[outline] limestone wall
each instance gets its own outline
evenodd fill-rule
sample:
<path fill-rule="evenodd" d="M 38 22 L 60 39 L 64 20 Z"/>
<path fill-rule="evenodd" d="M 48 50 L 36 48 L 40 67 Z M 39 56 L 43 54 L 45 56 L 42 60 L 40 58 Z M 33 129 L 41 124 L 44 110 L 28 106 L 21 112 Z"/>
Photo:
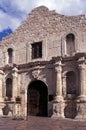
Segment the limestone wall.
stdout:
<path fill-rule="evenodd" d="M 27 18 L 15 32 L 9 36 L 3 39 L 3 40 L 0 44 L 1 44 L 0 46 L 1 52 L 0 50 L 1 56 L 1 62 L 0 66 L 6 65 L 7 63 L 7 49 L 9 48 L 13 48 L 14 54 L 14 63 L 19 64 L 20 64 L 32 61 L 31 56 L 31 45 L 32 43 L 42 41 L 43 43 L 43 58 L 37 60 L 48 60 L 52 58 L 53 57 L 62 55 L 64 47 L 63 48 L 64 41 L 65 43 L 65 38 L 67 34 L 72 33 L 75 35 L 76 43 L 76 52 L 85 52 L 86 49 L 85 46 L 86 37 L 85 39 L 86 31 L 86 19 L 84 15 L 74 16 L 67 16 L 61 15 L 57 13 L 54 11 L 50 11 L 48 8 L 44 7 L 39 7 L 32 10 L 32 11 Z"/>

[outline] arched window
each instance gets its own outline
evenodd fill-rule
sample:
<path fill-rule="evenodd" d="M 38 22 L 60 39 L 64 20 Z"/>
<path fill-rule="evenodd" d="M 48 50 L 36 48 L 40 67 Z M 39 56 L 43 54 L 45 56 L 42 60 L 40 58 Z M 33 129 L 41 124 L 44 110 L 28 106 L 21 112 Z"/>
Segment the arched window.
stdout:
<path fill-rule="evenodd" d="M 75 96 L 76 92 L 76 76 L 74 72 L 73 71 L 69 71 L 66 75 L 66 80 L 67 90 L 67 94 L 74 94 Z"/>
<path fill-rule="evenodd" d="M 9 77 L 6 81 L 6 97 L 8 97 L 9 101 L 12 97 L 12 79 L 10 78 Z"/>
<path fill-rule="evenodd" d="M 14 49 L 10 48 L 8 50 L 8 63 L 12 63 L 13 61 L 13 50 Z"/>
<path fill-rule="evenodd" d="M 74 34 L 71 33 L 67 35 L 66 38 L 66 47 L 67 53 L 68 55 L 72 55 L 75 51 L 75 38 Z"/>

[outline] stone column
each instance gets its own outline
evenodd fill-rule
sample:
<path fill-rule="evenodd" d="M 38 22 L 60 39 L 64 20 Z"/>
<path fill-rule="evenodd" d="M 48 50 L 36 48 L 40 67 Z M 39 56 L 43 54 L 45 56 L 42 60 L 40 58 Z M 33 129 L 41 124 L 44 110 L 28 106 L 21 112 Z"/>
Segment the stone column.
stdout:
<path fill-rule="evenodd" d="M 0 71 L 0 116 L 4 115 L 3 114 L 3 111 L 2 110 L 4 105 L 3 102 L 4 101 L 3 98 L 3 87 L 2 89 L 3 85 L 3 79 L 4 73 L 1 69 Z"/>
<path fill-rule="evenodd" d="M 21 101 L 22 99 L 21 104 L 21 114 L 23 119 L 27 120 L 27 91 L 23 90 L 25 91 L 21 92 Z"/>
<path fill-rule="evenodd" d="M 59 60 L 56 64 L 55 62 L 55 66 L 56 78 L 56 88 L 55 95 L 53 103 L 53 113 L 52 117 L 55 118 L 64 118 L 64 103 L 62 95 L 62 69 L 61 60 Z"/>
<path fill-rule="evenodd" d="M 79 97 L 78 97 L 81 101 L 85 101 L 84 100 L 86 101 L 86 68 L 85 62 L 83 57 L 81 58 L 80 59 L 78 63 L 79 73 L 80 78 L 79 76 Z"/>
<path fill-rule="evenodd" d="M 18 83 L 18 69 L 15 67 L 13 70 L 13 75 L 12 73 L 13 79 L 13 91 L 12 92 L 13 96 L 13 100 L 15 100 L 15 97 L 19 96 L 17 94 L 17 89 L 18 85 L 17 87 Z"/>
<path fill-rule="evenodd" d="M 55 64 L 56 80 L 56 87 L 55 96 L 54 100 L 58 102 L 63 100 L 62 93 L 62 68 L 61 61 L 60 61 Z"/>
<path fill-rule="evenodd" d="M 21 114 L 21 103 L 16 103 L 16 100 L 15 99 L 19 96 L 18 93 L 18 70 L 15 66 L 12 71 L 13 71 L 13 75 L 12 73 L 13 79 L 13 94 L 12 92 L 13 96 L 13 99 L 12 99 L 14 102 L 13 117 L 14 118 L 20 118 Z"/>
<path fill-rule="evenodd" d="M 2 84 L 3 86 L 3 76 L 4 74 L 2 70 L 0 70 L 0 101 L 2 102 L 3 91 L 2 86 L 3 88 Z"/>
<path fill-rule="evenodd" d="M 62 92 L 64 97 L 66 97 L 66 75 L 63 75 L 62 80 L 62 88 L 63 86 Z"/>
<path fill-rule="evenodd" d="M 80 119 L 80 118 L 84 119 L 85 118 L 86 120 L 86 68 L 85 61 L 85 57 L 81 57 L 78 61 L 79 75 L 79 95 L 76 101 L 77 105 L 77 112 L 76 119 Z"/>

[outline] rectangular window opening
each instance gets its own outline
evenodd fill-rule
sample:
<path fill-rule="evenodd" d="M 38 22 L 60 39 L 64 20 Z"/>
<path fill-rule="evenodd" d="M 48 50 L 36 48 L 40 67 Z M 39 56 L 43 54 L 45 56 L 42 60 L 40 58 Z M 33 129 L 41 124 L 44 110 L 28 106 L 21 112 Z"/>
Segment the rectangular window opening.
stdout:
<path fill-rule="evenodd" d="M 37 43 L 33 43 L 32 46 L 32 59 L 41 58 L 42 58 L 42 42 L 35 42 Z"/>

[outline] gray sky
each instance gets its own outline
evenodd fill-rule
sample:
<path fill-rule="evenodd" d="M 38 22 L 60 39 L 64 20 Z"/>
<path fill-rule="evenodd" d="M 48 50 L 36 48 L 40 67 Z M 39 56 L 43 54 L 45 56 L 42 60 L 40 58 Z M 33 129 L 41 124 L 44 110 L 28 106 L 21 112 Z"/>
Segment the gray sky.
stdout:
<path fill-rule="evenodd" d="M 8 28 L 8 27 L 12 29 L 13 32 L 21 23 L 27 16 L 30 11 L 34 8 L 41 5 L 45 5 L 47 7 L 51 10 L 55 10 L 59 13 L 66 15 L 73 15 L 86 14 L 86 0 L 0 0 L 0 31 L 2 31 L 7 28 Z"/>

